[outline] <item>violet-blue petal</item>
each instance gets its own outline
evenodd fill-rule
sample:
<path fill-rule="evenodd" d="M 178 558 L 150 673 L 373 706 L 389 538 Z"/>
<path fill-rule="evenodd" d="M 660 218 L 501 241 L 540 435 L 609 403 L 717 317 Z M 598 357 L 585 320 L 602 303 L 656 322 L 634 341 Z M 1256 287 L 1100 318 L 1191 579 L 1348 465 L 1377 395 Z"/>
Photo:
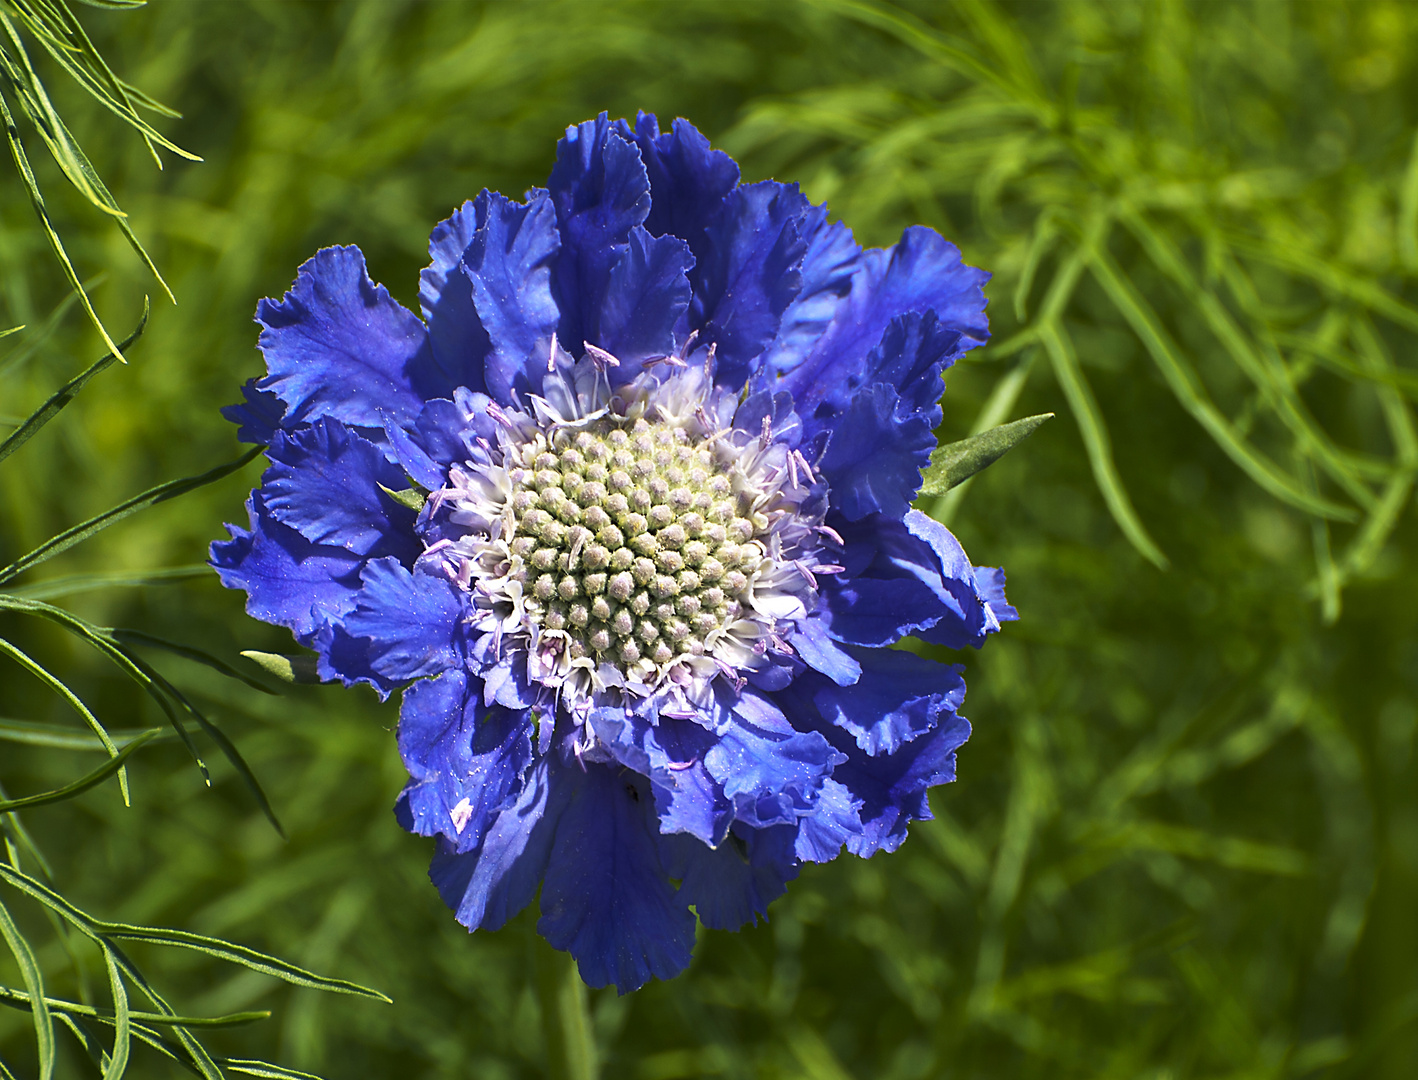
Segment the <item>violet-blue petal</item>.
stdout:
<path fill-rule="evenodd" d="M 873 756 L 893 753 L 901 746 L 950 720 L 963 701 L 965 689 L 960 666 L 943 664 L 901 650 L 848 648 L 861 665 L 862 675 L 850 688 L 828 683 L 815 690 L 813 700 L 823 717 L 851 734 L 860 749 Z"/>
<path fill-rule="evenodd" d="M 679 900 L 694 907 L 700 921 L 708 928 L 735 931 L 765 915 L 771 902 L 786 891 L 787 883 L 796 877 L 800 867 L 794 851 L 797 828 L 790 825 L 756 829 L 737 824 L 724 842 L 714 849 L 689 836 L 665 837 L 662 841 L 671 876 L 681 880 Z"/>
<path fill-rule="evenodd" d="M 991 609 L 998 622 L 1015 621 L 1019 618 L 1017 609 L 1008 603 L 1005 594 L 1006 575 L 1002 569 L 982 566 L 973 567 L 980 595 Z"/>
<path fill-rule="evenodd" d="M 672 235 L 685 239 L 697 256 L 703 253 L 704 230 L 718 214 L 723 200 L 738 184 L 739 167 L 726 153 L 711 148 L 708 140 L 685 119 L 675 119 L 669 132 L 660 132 L 655 115 L 640 112 L 633 129 L 623 121 L 617 121 L 616 131 L 639 148 L 649 181 L 652 200 L 644 225 L 653 235 Z"/>
<path fill-rule="evenodd" d="M 275 393 L 257 389 L 255 378 L 242 385 L 243 403 L 222 407 L 221 416 L 238 426 L 237 436 L 239 441 L 267 446 L 277 430 L 281 429 L 286 410 L 285 405 Z"/>
<path fill-rule="evenodd" d="M 464 853 L 480 846 L 494 817 L 516 800 L 533 759 L 531 718 L 527 711 L 483 706 L 479 685 L 464 672 L 455 670 L 415 684 L 404 693 L 398 729 L 399 752 L 411 778 L 396 804 L 396 815 L 403 826 L 418 835 L 445 837 L 453 851 Z"/>
<path fill-rule="evenodd" d="M 224 586 L 247 591 L 246 611 L 252 617 L 289 628 L 300 642 L 307 643 L 317 630 L 352 607 L 360 586 L 359 573 L 364 560 L 343 548 L 315 545 L 294 530 L 275 520 L 267 511 L 260 492 L 253 492 L 246 501 L 251 531 L 227 524 L 230 540 L 211 543 L 210 560 Z"/>
<path fill-rule="evenodd" d="M 608 285 L 611 268 L 620 260 L 632 229 L 645 223 L 651 203 L 649 180 L 638 148 L 615 131 L 604 112 L 598 118 L 567 129 L 565 137 L 558 143 L 556 160 L 548 182 L 563 240 L 554 275 L 554 292 L 561 311 L 560 339 L 575 348 L 591 336 L 585 331 L 594 324 Z"/>
<path fill-rule="evenodd" d="M 942 617 L 930 627 L 921 630 L 918 635 L 924 640 L 958 649 L 967 646 L 980 647 L 988 635 L 999 630 L 1001 615 L 988 600 L 992 595 L 1003 601 L 1002 583 L 991 577 L 987 586 L 982 586 L 974 568 L 959 542 L 947 528 L 919 511 L 913 510 L 902 520 L 911 540 L 898 537 L 885 547 L 896 565 L 916 574 L 936 592 L 943 605 Z M 1014 609 L 1002 603 L 1006 620 Z M 922 546 L 928 549 L 933 558 L 923 553 Z"/>
<path fill-rule="evenodd" d="M 408 486 L 402 471 L 386 459 L 381 449 L 333 418 L 323 417 L 308 429 L 274 435 L 268 454 L 271 464 L 263 477 L 262 495 L 270 514 L 314 543 L 341 547 L 363 556 L 392 555 L 410 563 L 420 549 L 413 532 L 414 511 L 395 502 L 381 487 L 397 492 Z"/>
<path fill-rule="evenodd" d="M 371 639 L 349 634 L 341 622 L 331 622 L 321 627 L 310 643 L 316 654 L 317 674 L 322 682 L 339 682 L 346 687 L 366 684 L 373 688 L 382 702 L 399 686 L 399 681 L 385 676 L 374 668 Z"/>
<path fill-rule="evenodd" d="M 463 270 L 471 282 L 473 303 L 480 323 L 491 341 L 485 362 L 485 380 L 488 394 L 500 403 L 510 403 L 512 389 L 539 391 L 559 317 L 558 306 L 552 294 L 552 267 L 561 246 L 555 209 L 545 193 L 533 193 L 526 204 L 516 203 L 496 193 L 489 195 L 486 216 L 462 259 Z"/>
<path fill-rule="evenodd" d="M 613 384 L 626 383 L 639 374 L 646 359 L 668 355 L 675 350 L 674 328 L 689 304 L 691 291 L 687 272 L 695 263 L 684 240 L 671 236 L 655 237 L 639 226 L 631 230 L 624 254 L 610 270 L 605 290 L 594 324 L 587 327 L 587 340 L 618 357 L 621 366 L 609 371 Z"/>
<path fill-rule="evenodd" d="M 584 980 L 593 987 L 614 983 L 621 993 L 638 988 L 653 976 L 668 980 L 689 964 L 695 921 L 670 884 L 660 856 L 653 800 L 644 778 L 616 767 L 588 765 L 575 783 L 569 803 L 560 820 L 541 895 L 538 930 L 554 947 L 570 951 Z M 579 772 L 577 765 L 563 766 L 553 758 L 552 772 Z"/>
<path fill-rule="evenodd" d="M 436 396 L 441 387 L 423 322 L 391 298 L 385 288 L 369 279 L 362 252 L 356 247 L 325 248 L 300 267 L 295 283 L 280 303 L 264 298 L 257 308 L 257 320 L 263 328 L 258 342 L 267 362 L 268 375 L 258 381 L 257 388 L 275 393 L 287 406 L 286 427 L 330 416 L 349 425 L 380 428 L 385 414 L 401 422 L 412 422 L 427 397 Z"/>
<path fill-rule="evenodd" d="M 734 803 L 735 819 L 753 827 L 795 823 L 800 814 L 809 810 L 823 781 L 843 758 L 819 733 L 794 731 L 786 724 L 759 723 L 740 714 L 726 725 L 716 744 L 703 757 L 709 774 L 721 785 L 726 797 Z M 759 695 L 746 692 L 741 697 L 765 702 Z"/>
<path fill-rule="evenodd" d="M 811 207 L 795 186 L 765 181 L 739 187 L 724 198 L 719 217 L 707 227 L 705 242 L 692 276 L 695 296 L 689 312 L 689 329 L 700 330 L 703 342 L 716 345 L 716 383 L 735 389 L 743 385 L 754 368 L 756 359 L 777 334 L 783 313 L 802 286 L 800 268 L 807 246 L 801 230 Z"/>
<path fill-rule="evenodd" d="M 898 416 L 922 416 L 933 430 L 944 417 L 939 403 L 945 388 L 940 374 L 962 351 L 963 329 L 942 322 L 933 311 L 907 313 L 892 319 L 879 342 L 868 355 L 865 370 L 868 381 L 888 383 L 899 393 Z M 829 395 L 825 400 L 839 410 L 846 400 Z"/>
<path fill-rule="evenodd" d="M 402 682 L 462 667 L 464 627 L 470 608 L 468 596 L 444 577 L 418 565 L 412 573 L 394 558 L 370 559 L 362 573 L 363 588 L 354 607 L 343 619 L 344 630 L 352 636 L 369 639 L 369 666 L 389 680 Z"/>
<path fill-rule="evenodd" d="M 803 862 L 827 863 L 838 857 L 844 845 L 860 842 L 863 831 L 861 816 L 864 801 L 855 797 L 843 783 L 829 777 L 824 783 L 811 813 L 800 819 L 795 841 L 794 854 Z"/>
<path fill-rule="evenodd" d="M 544 755 L 528 772 L 516 800 L 502 810 L 490 824 L 479 848 L 460 854 L 452 843 L 443 839 L 430 867 L 430 878 L 460 923 L 470 929 L 496 930 L 531 903 L 546 872 L 558 826 L 575 789 L 576 779 Z"/>
<path fill-rule="evenodd" d="M 828 626 L 820 616 L 811 615 L 796 622 L 790 643 L 805 664 L 830 678 L 840 686 L 851 686 L 861 676 L 862 667 L 852 654 L 839 647 L 830 637 Z"/>
<path fill-rule="evenodd" d="M 464 386 L 480 391 L 485 390 L 482 366 L 492 344 L 474 308 L 471 283 L 460 267 L 463 256 L 486 219 L 490 193 L 485 190 L 474 200 L 465 201 L 452 215 L 434 228 L 429 241 L 430 265 L 421 272 L 419 299 L 436 365 L 452 387 Z"/>
<path fill-rule="evenodd" d="M 792 392 L 809 429 L 836 425 L 832 418 L 840 412 L 840 395 L 875 380 L 867 361 L 895 317 L 911 312 L 934 311 L 941 327 L 961 333 L 952 357 L 983 343 L 989 336 L 982 287 L 989 275 L 964 264 L 957 248 L 926 227 L 908 227 L 899 243 L 890 249 L 864 252 L 852 280 L 851 290 L 836 308 L 831 322 L 795 367 L 780 372 L 776 387 Z"/>
<path fill-rule="evenodd" d="M 920 414 L 901 419 L 897 415 L 899 397 L 894 387 L 877 382 L 856 392 L 835 422 L 831 437 L 819 467 L 829 483 L 832 506 L 853 521 L 876 512 L 895 519 L 904 516 L 921 484 L 921 471 L 928 463 L 936 443 L 929 420 Z"/>

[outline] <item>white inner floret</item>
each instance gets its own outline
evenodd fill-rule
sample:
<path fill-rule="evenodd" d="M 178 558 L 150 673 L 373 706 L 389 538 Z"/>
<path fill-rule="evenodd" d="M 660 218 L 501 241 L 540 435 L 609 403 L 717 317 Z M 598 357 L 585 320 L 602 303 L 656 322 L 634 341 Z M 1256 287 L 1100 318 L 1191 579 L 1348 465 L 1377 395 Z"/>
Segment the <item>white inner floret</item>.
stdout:
<path fill-rule="evenodd" d="M 738 682 L 740 672 L 764 665 L 770 651 L 789 652 L 784 623 L 804 616 L 814 603 L 815 573 L 837 569 L 818 565 L 821 517 L 803 512 L 813 475 L 803 458 L 776 439 L 766 422 L 757 434 L 733 429 L 720 419 L 735 406 L 697 366 L 646 374 L 612 393 L 603 373 L 608 356 L 597 351 L 573 366 L 565 355 L 530 412 L 490 406 L 487 411 L 498 423 L 496 445 L 485 439 L 489 460 L 452 468 L 448 486 L 432 496 L 463 535 L 434 549 L 452 578 L 473 594 L 479 629 L 496 635 L 497 650 L 526 649 L 528 675 L 579 712 L 609 691 L 646 696 L 663 690 L 687 708 L 704 701 L 715 677 Z"/>

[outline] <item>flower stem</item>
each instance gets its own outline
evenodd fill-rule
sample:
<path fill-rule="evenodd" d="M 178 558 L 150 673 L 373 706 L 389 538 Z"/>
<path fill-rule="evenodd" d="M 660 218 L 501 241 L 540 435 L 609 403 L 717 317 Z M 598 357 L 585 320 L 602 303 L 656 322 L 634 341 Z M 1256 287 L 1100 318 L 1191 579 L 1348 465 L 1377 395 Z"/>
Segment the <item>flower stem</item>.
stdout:
<path fill-rule="evenodd" d="M 538 937 L 535 944 L 537 986 L 542 1018 L 550 1080 L 595 1080 L 599 1075 L 593 1026 L 588 1007 L 586 987 L 580 976 L 575 962 L 569 954 L 554 949 Z"/>

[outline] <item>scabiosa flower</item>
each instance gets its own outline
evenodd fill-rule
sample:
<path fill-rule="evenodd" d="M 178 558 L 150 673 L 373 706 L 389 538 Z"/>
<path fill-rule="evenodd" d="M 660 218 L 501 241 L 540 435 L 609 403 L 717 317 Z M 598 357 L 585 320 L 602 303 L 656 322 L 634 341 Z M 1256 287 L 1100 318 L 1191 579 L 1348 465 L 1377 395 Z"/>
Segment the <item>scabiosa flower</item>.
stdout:
<path fill-rule="evenodd" d="M 421 321 L 370 280 L 358 248 L 326 248 L 305 264 L 283 302 L 262 301 L 257 314 L 268 374 L 247 384 L 244 404 L 226 410 L 244 439 L 266 445 L 270 466 L 248 501 L 250 525 L 211 547 L 223 583 L 246 590 L 251 615 L 287 627 L 317 654 L 321 678 L 403 693 L 397 744 L 411 777 L 395 808 L 403 827 L 438 840 L 430 877 L 463 925 L 498 928 L 540 894 L 540 933 L 575 957 L 586 982 L 629 990 L 688 965 L 695 923 L 734 930 L 758 917 L 806 863 L 897 848 L 911 819 L 929 818 L 927 789 L 954 778 L 955 752 L 967 737 L 960 669 L 888 647 L 907 634 L 953 648 L 979 644 L 1014 614 L 997 570 L 973 567 L 952 534 L 910 506 L 934 443 L 943 369 L 988 338 L 982 273 L 932 230 L 912 227 L 891 250 L 865 250 L 790 184 L 739 184 L 737 165 L 681 119 L 666 133 L 644 113 L 633 124 L 601 118 L 566 130 L 547 186 L 518 203 L 486 190 L 434 230 L 420 289 Z"/>

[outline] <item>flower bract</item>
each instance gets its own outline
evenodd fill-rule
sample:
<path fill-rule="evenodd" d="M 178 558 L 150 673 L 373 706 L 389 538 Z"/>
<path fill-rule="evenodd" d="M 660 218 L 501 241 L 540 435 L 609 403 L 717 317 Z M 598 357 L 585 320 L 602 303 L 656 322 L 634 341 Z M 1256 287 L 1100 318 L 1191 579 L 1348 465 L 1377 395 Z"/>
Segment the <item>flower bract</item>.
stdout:
<path fill-rule="evenodd" d="M 739 182 L 738 166 L 681 119 L 666 133 L 645 113 L 632 124 L 603 117 L 566 130 L 547 186 L 517 202 L 486 190 L 434 229 L 416 317 L 371 281 L 358 248 L 326 248 L 301 267 L 290 293 L 257 309 L 267 370 L 226 413 L 246 440 L 266 445 L 269 467 L 248 502 L 249 524 L 211 547 L 223 583 L 246 591 L 249 614 L 286 627 L 317 654 L 321 678 L 403 693 L 397 742 L 410 777 L 395 810 L 405 829 L 438 839 L 430 877 L 467 928 L 498 928 L 540 894 L 540 934 L 575 957 L 587 983 L 628 990 L 687 966 L 696 924 L 734 930 L 762 915 L 804 864 L 897 848 L 911 820 L 929 817 L 928 788 L 954 778 L 956 749 L 967 739 L 960 668 L 890 647 L 905 635 L 952 648 L 978 645 L 1016 612 L 1004 600 L 1002 572 L 973 566 L 947 529 L 911 507 L 941 419 L 942 370 L 988 338 L 982 273 L 932 230 L 911 227 L 892 249 L 865 250 L 790 184 Z"/>

